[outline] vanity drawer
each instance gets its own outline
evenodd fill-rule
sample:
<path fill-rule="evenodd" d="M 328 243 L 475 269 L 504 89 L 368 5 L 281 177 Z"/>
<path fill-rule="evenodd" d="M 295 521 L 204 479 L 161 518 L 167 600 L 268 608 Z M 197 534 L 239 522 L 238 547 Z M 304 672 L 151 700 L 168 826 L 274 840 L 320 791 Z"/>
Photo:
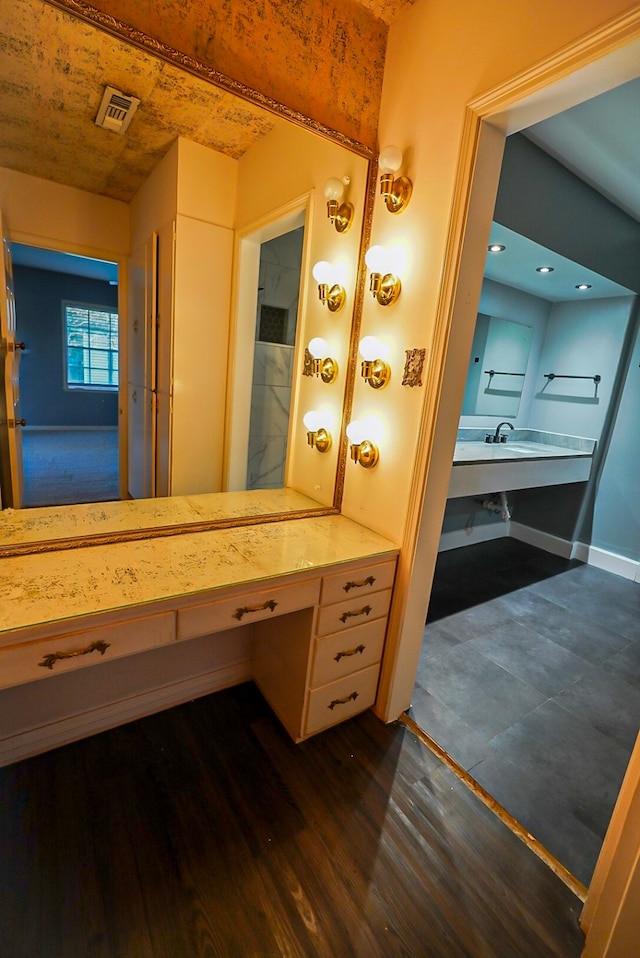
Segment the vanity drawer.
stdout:
<path fill-rule="evenodd" d="M 311 691 L 309 695 L 305 735 L 310 735 L 332 725 L 336 724 L 368 708 L 375 703 L 379 672 L 378 664 L 365 669 L 358 671 L 335 682 Z"/>
<path fill-rule="evenodd" d="M 207 603 L 178 611 L 177 639 L 187 639 L 237 627 L 317 605 L 320 580 L 312 579 L 308 581 L 279 588 L 266 588 L 257 592 L 239 593 L 234 597 Z"/>
<path fill-rule="evenodd" d="M 363 625 L 316 639 L 312 672 L 310 685 L 313 689 L 380 662 L 383 649 L 387 623 L 385 618 L 380 618 Z"/>
<path fill-rule="evenodd" d="M 391 588 L 394 580 L 396 561 L 392 560 L 358 568 L 349 572 L 345 571 L 323 577 L 320 601 L 322 605 L 337 603 L 346 598 L 353 598 L 386 589 Z"/>
<path fill-rule="evenodd" d="M 316 631 L 318 635 L 325 635 L 330 633 L 343 631 L 387 615 L 390 606 L 391 590 L 387 589 L 367 596 L 358 596 L 350 600 L 326 606 L 320 606 Z"/>
<path fill-rule="evenodd" d="M 8 687 L 88 666 L 96 665 L 115 658 L 173 642 L 175 637 L 175 617 L 172 611 L 120 623 L 61 635 L 53 639 L 6 647 L 0 653 L 0 687 Z"/>

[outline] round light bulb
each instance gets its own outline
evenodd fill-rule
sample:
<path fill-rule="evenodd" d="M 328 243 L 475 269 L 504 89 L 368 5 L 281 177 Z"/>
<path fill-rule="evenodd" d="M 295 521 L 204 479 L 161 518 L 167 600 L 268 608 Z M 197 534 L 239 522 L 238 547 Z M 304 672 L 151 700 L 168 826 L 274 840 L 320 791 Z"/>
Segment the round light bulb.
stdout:
<path fill-rule="evenodd" d="M 332 268 L 330 263 L 326 261 L 319 261 L 314 265 L 312 272 L 313 278 L 320 284 L 325 284 L 329 285 L 331 282 Z"/>
<path fill-rule="evenodd" d="M 328 179 L 324 188 L 324 195 L 327 200 L 334 200 L 339 201 L 342 197 L 344 193 L 344 185 L 342 180 L 334 177 Z"/>
<path fill-rule="evenodd" d="M 367 438 L 363 421 L 355 420 L 348 424 L 346 431 L 347 437 L 352 444 L 359 445 Z"/>
<path fill-rule="evenodd" d="M 385 267 L 386 253 L 384 247 L 377 245 L 370 247 L 365 256 L 365 263 L 370 270 L 375 273 L 385 273 Z"/>
<path fill-rule="evenodd" d="M 361 355 L 365 361 L 372 361 L 381 357 L 381 351 L 380 344 L 377 338 L 373 336 L 366 336 L 360 341 L 359 350 Z"/>
<path fill-rule="evenodd" d="M 303 416 L 303 423 L 306 429 L 310 432 L 318 432 L 322 425 L 323 416 L 318 410 L 310 410 Z"/>
<path fill-rule="evenodd" d="M 310 354 L 316 359 L 321 359 L 328 356 L 328 346 L 325 340 L 320 337 L 314 337 L 309 343 L 307 348 Z"/>
<path fill-rule="evenodd" d="M 398 171 L 402 165 L 403 157 L 402 152 L 397 146 L 389 145 L 382 150 L 379 156 L 379 168 L 381 173 L 394 173 Z"/>

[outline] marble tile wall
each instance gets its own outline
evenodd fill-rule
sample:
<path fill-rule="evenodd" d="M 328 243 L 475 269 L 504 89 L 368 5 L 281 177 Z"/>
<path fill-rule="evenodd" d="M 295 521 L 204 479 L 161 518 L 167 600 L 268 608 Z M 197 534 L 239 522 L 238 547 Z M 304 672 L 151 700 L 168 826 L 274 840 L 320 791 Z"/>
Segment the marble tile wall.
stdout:
<path fill-rule="evenodd" d="M 293 346 L 257 342 L 255 347 L 247 480 L 247 489 L 268 488 L 278 488 L 284 484 L 284 473 L 291 393 L 291 383 L 293 368 Z"/>

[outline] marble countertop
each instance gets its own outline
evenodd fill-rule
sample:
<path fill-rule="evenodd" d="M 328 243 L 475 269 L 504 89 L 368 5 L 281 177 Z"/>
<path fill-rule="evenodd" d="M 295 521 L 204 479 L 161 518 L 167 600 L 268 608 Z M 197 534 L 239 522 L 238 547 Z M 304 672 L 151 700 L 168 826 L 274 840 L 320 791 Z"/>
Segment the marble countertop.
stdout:
<path fill-rule="evenodd" d="M 297 573 L 368 557 L 396 553 L 398 548 L 392 542 L 341 515 L 331 515 L 290 520 L 111 544 L 0 559 L 0 635 L 11 630 L 149 603 Z"/>
<path fill-rule="evenodd" d="M 323 508 L 321 504 L 292 489 L 283 488 L 132 500 L 15 510 L 7 509 L 0 512 L 0 547 L 6 544 L 17 545 L 34 544 L 52 540 L 76 539 L 91 536 L 126 532 L 132 529 L 139 530 L 204 522 L 218 521 Z"/>
<path fill-rule="evenodd" d="M 507 439 L 504 443 L 485 443 L 485 435 L 494 431 L 489 429 L 460 429 L 455 447 L 453 465 L 486 462 L 561 458 L 592 457 L 596 445 L 595 440 L 527 429 L 502 430 Z"/>

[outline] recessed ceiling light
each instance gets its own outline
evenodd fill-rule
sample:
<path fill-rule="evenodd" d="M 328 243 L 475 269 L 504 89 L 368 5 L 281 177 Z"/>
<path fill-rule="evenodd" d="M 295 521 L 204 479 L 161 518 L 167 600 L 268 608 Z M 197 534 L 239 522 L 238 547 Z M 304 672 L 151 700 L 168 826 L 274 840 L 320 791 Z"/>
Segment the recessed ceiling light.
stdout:
<path fill-rule="evenodd" d="M 584 291 L 592 288 L 591 284 L 581 283 L 583 284 L 578 284 L 574 287 L 578 290 Z"/>
<path fill-rule="evenodd" d="M 498 253 L 504 251 L 506 247 L 501 244 L 490 244 L 488 247 L 488 251 L 492 253 Z"/>
<path fill-rule="evenodd" d="M 549 266 L 542 266 L 536 268 L 536 271 L 546 274 L 554 271 L 554 268 Z"/>

